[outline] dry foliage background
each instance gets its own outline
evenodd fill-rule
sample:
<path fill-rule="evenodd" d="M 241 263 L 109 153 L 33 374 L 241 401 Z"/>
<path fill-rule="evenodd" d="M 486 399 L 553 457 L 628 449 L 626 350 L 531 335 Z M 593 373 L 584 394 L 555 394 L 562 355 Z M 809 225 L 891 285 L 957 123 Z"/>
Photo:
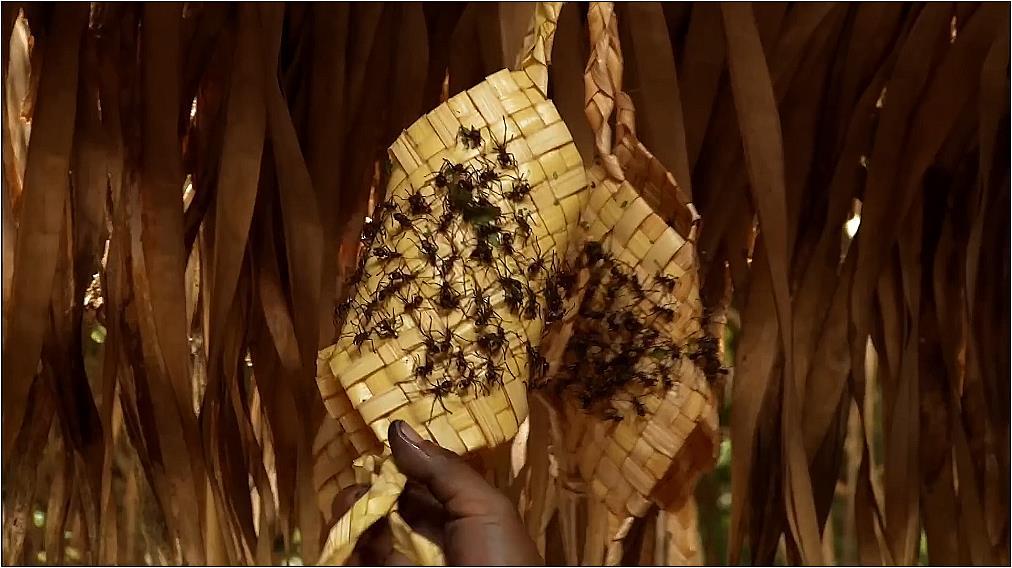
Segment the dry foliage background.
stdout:
<path fill-rule="evenodd" d="M 333 312 L 373 188 L 382 186 L 384 149 L 406 125 L 442 99 L 513 62 L 534 7 L 529 4 L 36 4 L 3 4 L 3 545 L 5 562 L 241 563 L 315 560 L 333 514 L 318 492 L 327 481 L 327 457 L 312 442 L 329 424 L 314 381 L 316 350 L 334 338 Z M 733 373 L 727 385 L 731 502 L 727 548 L 730 561 L 835 561 L 833 537 L 849 539 L 842 560 L 876 564 L 917 562 L 923 533 L 931 563 L 1009 562 L 1009 5 L 978 3 L 777 3 L 638 3 L 619 6 L 627 88 L 639 111 L 639 137 L 689 190 L 704 221 L 700 241 L 707 301 L 715 306 L 731 294 Z M 594 146 L 583 113 L 583 72 L 587 62 L 586 4 L 564 7 L 553 54 L 551 93 L 586 158 Z M 670 561 L 640 527 L 630 562 Z M 717 490 L 711 477 L 700 486 L 700 519 L 706 535 Z"/>

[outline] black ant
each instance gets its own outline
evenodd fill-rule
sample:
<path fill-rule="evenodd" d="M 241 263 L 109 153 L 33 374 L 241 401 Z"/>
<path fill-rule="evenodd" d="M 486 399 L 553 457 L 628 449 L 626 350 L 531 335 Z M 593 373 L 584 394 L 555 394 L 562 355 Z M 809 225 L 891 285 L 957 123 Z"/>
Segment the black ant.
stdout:
<path fill-rule="evenodd" d="M 373 250 L 373 255 L 378 258 L 382 260 L 387 261 L 398 258 L 402 258 L 402 254 L 399 252 L 391 249 L 384 245 L 378 247 Z"/>
<path fill-rule="evenodd" d="M 453 288 L 449 282 L 444 281 L 441 285 L 436 300 L 436 305 L 441 308 L 446 309 L 457 309 L 460 304 L 460 294 Z"/>
<path fill-rule="evenodd" d="M 367 341 L 371 341 L 370 337 L 372 332 L 369 330 L 360 330 L 354 334 L 352 341 L 353 345 L 360 349 L 363 344 Z"/>
<path fill-rule="evenodd" d="M 423 364 L 419 365 L 416 357 L 415 362 L 415 373 L 416 377 L 423 379 L 427 379 L 431 374 L 433 372 L 434 368 L 433 362 L 426 357 Z"/>
<path fill-rule="evenodd" d="M 517 164 L 516 160 L 513 154 L 507 151 L 507 144 L 513 139 L 505 140 L 500 143 L 490 131 L 493 141 L 493 150 L 495 151 L 498 163 L 502 168 L 516 168 Z M 503 118 L 504 128 L 504 137 L 507 131 L 505 115 Z"/>
<path fill-rule="evenodd" d="M 661 286 L 666 292 L 672 293 L 675 287 L 678 283 L 678 278 L 659 273 L 654 276 L 654 282 Z"/>
<path fill-rule="evenodd" d="M 410 314 L 414 312 L 421 307 L 424 300 L 422 296 L 417 294 L 412 298 L 404 303 L 403 309 L 404 313 Z"/>
<path fill-rule="evenodd" d="M 499 241 L 499 245 L 501 249 L 511 256 L 515 254 L 514 243 L 514 235 L 511 233 L 507 233 L 505 232 L 500 234 Z"/>
<path fill-rule="evenodd" d="M 540 307 L 533 289 L 529 287 L 527 289 L 527 299 L 522 314 L 524 319 L 531 320 L 536 319 L 540 312 Z"/>
<path fill-rule="evenodd" d="M 554 255 L 554 251 L 550 251 L 550 254 L 541 254 L 540 249 L 535 241 L 534 243 L 537 255 L 531 262 L 527 268 L 526 272 L 529 277 L 534 277 L 540 275 L 547 267 L 547 259 L 551 258 L 551 263 L 554 267 L 555 262 Z"/>
<path fill-rule="evenodd" d="M 389 339 L 397 337 L 400 326 L 400 321 L 394 317 L 390 317 L 379 321 L 376 325 L 376 336 L 382 339 Z"/>
<path fill-rule="evenodd" d="M 437 268 L 438 247 L 432 239 L 426 237 L 422 237 L 418 245 L 420 250 L 423 254 L 430 265 Z"/>
<path fill-rule="evenodd" d="M 549 363 L 531 343 L 527 341 L 525 346 L 527 354 L 530 371 L 530 378 L 535 385 L 538 385 L 548 372 L 549 368 Z"/>
<path fill-rule="evenodd" d="M 415 190 L 408 198 L 409 209 L 410 213 L 417 216 L 430 214 L 432 210 L 431 207 L 419 190 Z"/>
<path fill-rule="evenodd" d="M 666 306 L 655 306 L 651 313 L 652 316 L 657 317 L 663 321 L 669 323 L 673 321 L 675 314 L 674 310 Z"/>
<path fill-rule="evenodd" d="M 512 188 L 503 196 L 515 203 L 517 203 L 523 200 L 530 194 L 531 188 L 530 184 L 522 175 L 517 181 L 513 183 Z"/>
<path fill-rule="evenodd" d="M 369 243 L 373 241 L 379 233 L 382 228 L 382 224 L 371 218 L 364 222 L 360 240 L 364 243 Z"/>
<path fill-rule="evenodd" d="M 478 348 L 487 354 L 494 354 L 492 353 L 499 350 L 506 344 L 506 337 L 505 332 L 500 326 L 496 331 L 483 334 L 479 336 L 476 343 Z"/>
<path fill-rule="evenodd" d="M 564 317 L 565 311 L 564 303 L 562 298 L 554 287 L 548 287 L 544 292 L 546 301 L 545 320 L 545 325 L 550 325 L 555 322 L 560 320 Z"/>
<path fill-rule="evenodd" d="M 389 275 L 389 279 L 392 281 L 402 281 L 407 282 L 414 281 L 417 277 L 415 273 L 406 272 L 402 269 L 391 272 Z"/>
<path fill-rule="evenodd" d="M 453 336 L 452 331 L 446 330 L 441 338 L 437 339 L 433 334 L 422 332 L 424 340 L 423 342 L 426 348 L 427 354 L 434 356 L 446 355 L 450 353 Z"/>
<path fill-rule="evenodd" d="M 479 240 L 475 245 L 469 256 L 469 258 L 477 261 L 483 264 L 488 265 L 492 263 L 492 256 L 493 252 L 491 247 L 487 241 L 483 240 Z"/>
<path fill-rule="evenodd" d="M 513 214 L 514 221 L 517 225 L 518 233 L 524 236 L 525 239 L 530 237 L 532 232 L 532 228 L 530 224 L 531 211 L 524 209 Z"/>
<path fill-rule="evenodd" d="M 454 384 L 452 380 L 448 379 L 445 379 L 437 383 L 430 388 L 423 391 L 427 394 L 431 394 L 434 398 L 430 412 L 430 416 L 432 415 L 435 403 L 438 401 L 446 412 L 450 412 L 442 401 L 443 397 L 453 392 Z"/>
<path fill-rule="evenodd" d="M 436 228 L 436 232 L 440 234 L 446 235 L 451 227 L 451 224 L 454 219 L 454 215 L 453 211 L 446 210 L 440 217 Z"/>
<path fill-rule="evenodd" d="M 458 132 L 458 136 L 467 148 L 476 149 L 480 147 L 482 143 L 482 139 L 480 130 L 474 127 L 466 128 L 462 125 Z"/>
<path fill-rule="evenodd" d="M 400 225 L 400 229 L 403 230 L 414 229 L 413 223 L 409 217 L 404 214 L 400 212 L 393 213 L 394 220 Z"/>
<path fill-rule="evenodd" d="M 444 279 L 451 273 L 456 262 L 459 258 L 459 252 L 451 242 L 451 254 L 441 261 L 437 267 L 440 274 Z"/>
<path fill-rule="evenodd" d="M 521 308 L 524 298 L 524 290 L 521 282 L 511 277 L 500 277 L 500 283 L 504 292 L 504 300 L 512 313 L 517 313 Z"/>

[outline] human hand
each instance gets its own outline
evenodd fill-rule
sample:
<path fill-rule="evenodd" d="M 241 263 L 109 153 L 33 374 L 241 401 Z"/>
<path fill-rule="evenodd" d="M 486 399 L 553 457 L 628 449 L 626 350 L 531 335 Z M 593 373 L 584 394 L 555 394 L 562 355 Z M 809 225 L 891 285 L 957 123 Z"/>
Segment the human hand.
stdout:
<path fill-rule="evenodd" d="M 449 565 L 542 565 L 543 561 L 510 501 L 454 453 L 422 438 L 405 422 L 398 420 L 391 424 L 388 433 L 394 460 L 401 472 L 407 476 L 408 482 L 399 500 L 399 511 L 408 524 L 441 547 Z M 380 523 L 363 538 L 351 563 L 397 565 L 408 564 L 407 559 L 392 550 L 389 528 Z M 345 491 L 338 500 L 348 508 L 364 492 L 364 488 L 354 487 Z"/>

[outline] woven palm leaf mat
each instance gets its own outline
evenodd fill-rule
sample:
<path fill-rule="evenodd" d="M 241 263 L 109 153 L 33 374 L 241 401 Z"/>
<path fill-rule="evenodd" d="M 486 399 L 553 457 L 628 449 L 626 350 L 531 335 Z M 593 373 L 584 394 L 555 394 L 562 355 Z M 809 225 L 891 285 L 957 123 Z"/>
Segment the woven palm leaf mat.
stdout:
<path fill-rule="evenodd" d="M 588 494 L 588 526 L 581 564 L 615 564 L 621 560 L 622 541 L 634 518 L 643 516 L 654 502 L 664 509 L 680 506 L 691 493 L 697 476 L 712 464 L 717 444 L 716 403 L 710 385 L 722 374 L 714 323 L 703 309 L 699 294 L 698 261 L 694 245 L 698 216 L 670 173 L 635 138 L 635 110 L 629 97 L 621 91 L 622 60 L 614 11 L 610 3 L 592 3 L 588 13 L 592 50 L 586 73 L 586 113 L 594 132 L 597 158 L 588 172 L 591 188 L 566 265 L 577 282 L 561 330 L 547 337 L 544 350 L 551 363 L 551 375 L 541 386 L 561 402 L 562 438 L 570 487 L 584 487 Z M 609 119 L 617 113 L 615 145 Z"/>
<path fill-rule="evenodd" d="M 670 174 L 635 138 L 634 108 L 621 89 L 621 56 L 611 4 L 593 4 L 589 19 L 593 51 L 587 71 L 587 115 L 596 136 L 597 164 L 589 170 L 591 190 L 571 136 L 552 103 L 544 98 L 548 55 L 559 3 L 541 3 L 518 71 L 501 71 L 446 102 L 408 128 L 390 148 L 391 172 L 386 201 L 377 205 L 363 232 L 365 254 L 353 278 L 353 296 L 338 309 L 343 325 L 336 343 L 320 352 L 318 380 L 329 413 L 340 422 L 340 435 L 321 437 L 315 451 L 328 453 L 332 467 L 318 473 L 318 484 L 332 494 L 352 483 L 371 483 L 371 490 L 336 524 L 325 547 L 323 563 L 343 562 L 362 533 L 379 518 L 389 518 L 398 550 L 419 563 L 442 563 L 441 553 L 400 521 L 395 504 L 404 480 L 386 457 L 386 432 L 391 421 L 402 418 L 427 437 L 459 453 L 495 447 L 513 438 L 527 415 L 527 382 L 556 394 L 563 417 L 566 476 L 583 481 L 592 497 L 583 563 L 616 563 L 631 523 L 655 502 L 666 508 L 677 507 L 712 459 L 717 428 L 710 382 L 721 370 L 712 327 L 701 307 L 694 240 L 698 216 Z M 615 146 L 608 119 L 617 108 Z"/>
<path fill-rule="evenodd" d="M 317 448 L 334 456 L 334 475 L 321 474 L 321 486 L 334 477 L 333 492 L 351 481 L 371 482 L 371 489 L 340 519 L 328 538 L 320 563 L 341 563 L 349 556 L 359 536 L 377 520 L 389 514 L 398 550 L 419 563 L 442 563 L 441 555 L 397 520 L 395 505 L 404 481 L 389 459 L 368 454 L 355 459 L 354 474 L 344 473 L 347 456 L 371 450 L 378 439 L 387 455 L 386 434 L 392 420 L 404 419 L 422 435 L 459 454 L 497 446 L 512 439 L 528 413 L 525 381 L 530 355 L 536 357 L 547 310 L 542 291 L 553 265 L 566 253 L 567 241 L 580 216 L 586 181 L 582 160 L 554 105 L 546 99 L 548 58 L 560 4 L 540 3 L 518 71 L 501 70 L 444 103 L 411 125 L 389 148 L 390 172 L 386 201 L 377 205 L 363 232 L 364 254 L 353 278 L 351 298 L 337 310 L 344 323 L 335 344 L 319 352 L 318 382 L 328 413 L 339 421 L 345 432 Z"/>

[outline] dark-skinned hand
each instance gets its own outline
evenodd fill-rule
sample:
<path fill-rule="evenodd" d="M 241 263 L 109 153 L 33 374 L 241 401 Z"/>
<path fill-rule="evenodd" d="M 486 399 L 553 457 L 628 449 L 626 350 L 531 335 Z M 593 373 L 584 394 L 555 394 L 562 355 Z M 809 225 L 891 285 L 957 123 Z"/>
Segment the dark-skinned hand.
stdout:
<path fill-rule="evenodd" d="M 399 420 L 391 424 L 388 435 L 395 462 L 408 481 L 398 503 L 399 512 L 412 528 L 442 547 L 449 565 L 542 565 L 543 561 L 510 501 L 456 454 L 420 437 L 407 423 Z M 383 520 L 374 525 L 360 540 L 348 565 L 409 565 L 409 560 L 392 549 L 392 539 L 388 524 Z M 335 513 L 342 515 L 366 490 L 365 486 L 357 486 L 346 489 L 338 496 Z"/>

